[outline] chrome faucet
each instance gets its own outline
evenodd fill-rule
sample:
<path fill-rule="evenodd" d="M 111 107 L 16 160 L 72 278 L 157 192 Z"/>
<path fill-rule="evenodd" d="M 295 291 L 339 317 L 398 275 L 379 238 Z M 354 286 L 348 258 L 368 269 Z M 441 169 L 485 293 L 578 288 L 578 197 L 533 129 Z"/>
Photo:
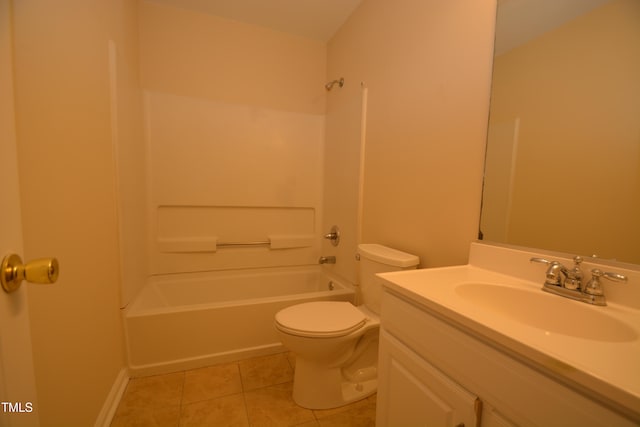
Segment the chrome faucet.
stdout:
<path fill-rule="evenodd" d="M 582 280 L 583 276 L 580 265 L 583 260 L 579 255 L 573 258 L 574 262 L 574 266 L 572 269 L 568 269 L 558 261 L 552 261 L 542 258 L 531 258 L 529 261 L 547 264 L 548 268 L 545 274 L 545 285 L 554 286 L 558 286 L 573 290 L 582 288 Z"/>
<path fill-rule="evenodd" d="M 549 262 L 549 266 L 545 274 L 545 284 L 550 285 L 560 286 L 564 286 L 564 279 L 566 278 L 568 270 L 563 265 L 558 262 L 552 261 L 554 262 Z M 532 258 L 532 261 L 537 262 L 543 262 L 543 259 L 540 260 Z"/>
<path fill-rule="evenodd" d="M 579 256 L 573 257 L 574 267 L 570 269 L 567 268 L 557 261 L 550 261 L 546 259 L 533 257 L 529 261 L 541 263 L 548 265 L 542 290 L 558 295 L 595 305 L 606 306 L 606 301 L 603 289 L 599 280 L 602 277 L 615 281 L 623 282 L 627 280 L 626 276 L 617 273 L 607 272 L 603 272 L 598 269 L 591 269 L 592 278 L 583 286 L 583 275 L 579 264 L 584 260 Z"/>
<path fill-rule="evenodd" d="M 319 264 L 335 264 L 336 262 L 336 257 L 334 256 L 321 256 L 319 259 Z"/>

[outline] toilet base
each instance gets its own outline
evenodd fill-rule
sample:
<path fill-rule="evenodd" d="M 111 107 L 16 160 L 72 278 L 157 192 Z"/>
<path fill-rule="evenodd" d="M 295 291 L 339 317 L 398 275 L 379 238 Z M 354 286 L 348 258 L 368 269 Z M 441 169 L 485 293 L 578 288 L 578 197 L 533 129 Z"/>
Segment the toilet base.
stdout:
<path fill-rule="evenodd" d="M 377 378 L 372 378 L 361 381 L 351 381 L 344 377 L 341 367 L 329 368 L 298 359 L 296 363 L 293 391 L 293 399 L 299 406 L 309 409 L 327 409 L 340 407 L 365 398 L 377 392 Z"/>

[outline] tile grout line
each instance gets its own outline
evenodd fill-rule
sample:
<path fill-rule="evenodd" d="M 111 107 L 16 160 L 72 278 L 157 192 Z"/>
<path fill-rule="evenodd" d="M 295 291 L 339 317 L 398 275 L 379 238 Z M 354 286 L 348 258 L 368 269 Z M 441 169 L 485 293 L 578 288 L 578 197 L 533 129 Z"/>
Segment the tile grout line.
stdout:
<path fill-rule="evenodd" d="M 242 395 L 244 407 L 245 416 L 247 421 L 248 426 L 252 427 L 251 426 L 252 424 L 249 416 L 247 400 L 246 397 L 245 386 L 242 374 L 240 367 L 240 363 L 239 361 L 235 363 L 240 382 Z"/>
<path fill-rule="evenodd" d="M 186 370 L 182 370 L 182 387 L 180 400 L 179 407 L 178 427 L 182 424 L 183 410 L 183 406 L 185 390 L 186 376 Z"/>

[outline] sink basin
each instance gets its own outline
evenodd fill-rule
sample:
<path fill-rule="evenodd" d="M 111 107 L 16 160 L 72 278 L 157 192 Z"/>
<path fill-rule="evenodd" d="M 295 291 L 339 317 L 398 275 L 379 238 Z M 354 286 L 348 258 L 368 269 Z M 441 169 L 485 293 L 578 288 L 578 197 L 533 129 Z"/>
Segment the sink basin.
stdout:
<path fill-rule="evenodd" d="M 484 283 L 463 283 L 455 287 L 455 293 L 460 297 L 470 303 L 504 317 L 541 330 L 547 335 L 558 334 L 591 340 L 614 342 L 627 342 L 637 339 L 637 334 L 630 326 L 605 313 L 606 307 L 596 307 L 545 293 L 541 291 Z"/>

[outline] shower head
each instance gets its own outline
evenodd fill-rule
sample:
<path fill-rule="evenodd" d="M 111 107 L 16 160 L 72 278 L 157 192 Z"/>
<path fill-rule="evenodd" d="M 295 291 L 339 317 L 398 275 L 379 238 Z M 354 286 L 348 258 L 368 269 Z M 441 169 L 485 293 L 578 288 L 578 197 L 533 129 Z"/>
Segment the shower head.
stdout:
<path fill-rule="evenodd" d="M 340 78 L 339 80 L 334 80 L 325 84 L 325 89 L 328 91 L 330 91 L 336 83 L 340 88 L 344 86 L 344 78 Z"/>

